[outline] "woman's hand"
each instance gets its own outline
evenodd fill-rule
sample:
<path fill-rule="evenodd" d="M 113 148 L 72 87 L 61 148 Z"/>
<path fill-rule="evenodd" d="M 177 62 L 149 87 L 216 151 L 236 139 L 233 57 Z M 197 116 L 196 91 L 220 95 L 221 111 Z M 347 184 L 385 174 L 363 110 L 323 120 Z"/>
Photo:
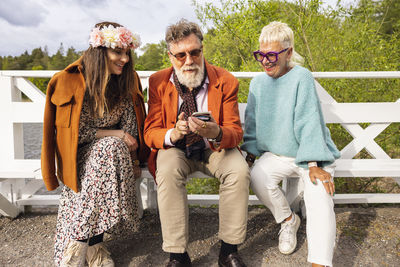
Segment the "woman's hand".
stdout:
<path fill-rule="evenodd" d="M 128 147 L 129 151 L 136 151 L 138 147 L 138 143 L 136 139 L 137 138 L 132 137 L 129 133 L 125 132 L 122 129 L 122 136 L 119 137 L 125 142 Z"/>
<path fill-rule="evenodd" d="M 114 130 L 102 129 L 98 129 L 96 133 L 96 138 L 102 138 L 108 136 L 112 136 L 120 138 L 121 140 L 125 142 L 128 147 L 129 151 L 133 151 L 137 150 L 138 146 L 138 144 L 137 140 L 128 133 L 127 133 L 122 130 Z"/>
<path fill-rule="evenodd" d="M 321 168 L 317 167 L 310 167 L 309 170 L 309 176 L 311 181 L 315 186 L 317 183 L 316 179 L 319 179 L 322 183 L 325 188 L 326 192 L 332 196 L 334 195 L 335 191 L 335 187 L 333 181 L 333 180 L 330 174 Z"/>

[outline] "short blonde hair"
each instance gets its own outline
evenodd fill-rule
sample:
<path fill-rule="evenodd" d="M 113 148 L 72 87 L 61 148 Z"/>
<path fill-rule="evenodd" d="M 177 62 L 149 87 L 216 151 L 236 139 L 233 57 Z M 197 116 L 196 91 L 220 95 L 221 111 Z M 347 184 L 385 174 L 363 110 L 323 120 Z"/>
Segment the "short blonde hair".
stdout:
<path fill-rule="evenodd" d="M 288 66 L 302 65 L 304 60 L 295 50 L 294 45 L 294 35 L 292 29 L 285 23 L 277 21 L 273 21 L 263 28 L 260 35 L 259 40 L 260 44 L 263 43 L 280 42 L 283 48 L 287 48 L 292 47 L 292 51 L 293 53 Z"/>

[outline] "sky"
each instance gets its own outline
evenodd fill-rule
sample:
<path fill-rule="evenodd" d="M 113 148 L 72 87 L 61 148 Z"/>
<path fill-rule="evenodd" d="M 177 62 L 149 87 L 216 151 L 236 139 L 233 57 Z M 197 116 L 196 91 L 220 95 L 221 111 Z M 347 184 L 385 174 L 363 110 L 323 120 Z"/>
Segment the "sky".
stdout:
<path fill-rule="evenodd" d="M 95 24 L 102 21 L 111 21 L 120 23 L 141 37 L 142 46 L 147 43 L 157 43 L 164 38 L 165 30 L 167 26 L 176 22 L 182 18 L 195 22 L 200 23 L 195 14 L 195 9 L 191 4 L 192 0 L 1 0 L 0 11 L 0 56 L 16 56 L 28 51 L 29 53 L 35 48 L 47 46 L 50 55 L 56 53 L 62 42 L 65 51 L 72 46 L 78 51 L 87 50 L 89 34 Z M 325 0 L 330 3 L 338 0 Z M 142 54 L 139 49 L 138 54 Z"/>
<path fill-rule="evenodd" d="M 87 49 L 89 34 L 95 24 L 102 21 L 111 21 L 120 23 L 139 35 L 142 41 L 142 46 L 147 43 L 157 43 L 163 39 L 166 27 L 182 18 L 199 23 L 190 0 L 70 0 L 1 0 L 0 11 L 0 56 L 14 56 L 22 54 L 26 49 L 29 53 L 34 48 L 47 46 L 50 54 L 54 54 L 62 43 L 65 50 L 72 46 L 78 51 Z"/>

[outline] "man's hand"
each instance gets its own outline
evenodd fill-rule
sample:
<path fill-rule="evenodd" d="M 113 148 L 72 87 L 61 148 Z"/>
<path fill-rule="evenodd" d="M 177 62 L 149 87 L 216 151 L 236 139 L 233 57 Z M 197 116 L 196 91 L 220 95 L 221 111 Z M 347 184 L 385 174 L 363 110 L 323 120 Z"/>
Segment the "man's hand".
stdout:
<path fill-rule="evenodd" d="M 252 167 L 256 158 L 257 157 L 252 154 L 248 152 L 247 153 L 246 157 L 245 159 L 249 167 Z"/>
<path fill-rule="evenodd" d="M 179 140 L 183 139 L 185 135 L 187 135 L 189 132 L 188 121 L 184 120 L 184 112 L 183 112 L 179 114 L 177 123 L 176 123 L 175 127 L 172 131 L 170 137 L 172 144 L 174 144 Z"/>
<path fill-rule="evenodd" d="M 206 138 L 216 138 L 219 134 L 221 130 L 219 126 L 211 115 L 210 120 L 211 121 L 206 122 L 199 119 L 193 116 L 192 116 L 188 119 L 189 125 L 189 130 L 194 133 Z"/>
<path fill-rule="evenodd" d="M 322 169 L 323 168 L 315 167 L 310 167 L 309 170 L 309 175 L 310 179 L 313 184 L 317 184 L 316 178 L 317 179 L 319 179 L 322 183 L 327 193 L 333 196 L 335 192 L 335 188 L 331 175 L 327 172 Z"/>

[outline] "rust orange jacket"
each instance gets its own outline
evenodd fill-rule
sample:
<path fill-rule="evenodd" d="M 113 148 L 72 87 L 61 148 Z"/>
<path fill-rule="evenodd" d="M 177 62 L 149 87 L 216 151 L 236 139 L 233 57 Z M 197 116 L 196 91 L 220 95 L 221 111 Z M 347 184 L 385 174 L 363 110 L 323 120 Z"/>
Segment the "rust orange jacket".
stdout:
<path fill-rule="evenodd" d="M 43 179 L 47 189 L 52 190 L 56 189 L 59 184 L 58 179 L 74 191 L 78 193 L 77 161 L 78 139 L 80 115 L 81 111 L 86 87 L 84 78 L 82 71 L 81 58 L 67 67 L 62 71 L 55 74 L 50 81 L 47 88 L 46 97 L 43 126 L 43 138 L 41 156 L 41 167 Z M 144 143 L 143 134 L 144 121 L 146 114 L 139 75 L 135 72 L 135 81 L 133 97 L 134 108 L 136 113 L 139 144 L 138 157 L 141 162 L 145 162 L 147 160 L 149 149 Z"/>
<path fill-rule="evenodd" d="M 154 176 L 156 155 L 158 149 L 165 149 L 164 144 L 165 135 L 167 131 L 175 126 L 177 119 L 179 95 L 174 85 L 170 80 L 173 68 L 171 67 L 155 73 L 149 77 L 149 84 L 148 115 L 145 121 L 144 134 L 145 142 L 152 149 L 148 164 L 150 170 Z M 206 62 L 205 65 L 207 72 L 209 81 L 208 90 L 208 108 L 215 120 L 221 127 L 223 134 L 220 146 L 216 148 L 210 143 L 212 150 L 218 150 L 237 147 L 243 136 L 243 131 L 241 126 L 237 98 L 239 84 L 236 78 L 227 71 L 219 67 L 214 66 Z"/>

